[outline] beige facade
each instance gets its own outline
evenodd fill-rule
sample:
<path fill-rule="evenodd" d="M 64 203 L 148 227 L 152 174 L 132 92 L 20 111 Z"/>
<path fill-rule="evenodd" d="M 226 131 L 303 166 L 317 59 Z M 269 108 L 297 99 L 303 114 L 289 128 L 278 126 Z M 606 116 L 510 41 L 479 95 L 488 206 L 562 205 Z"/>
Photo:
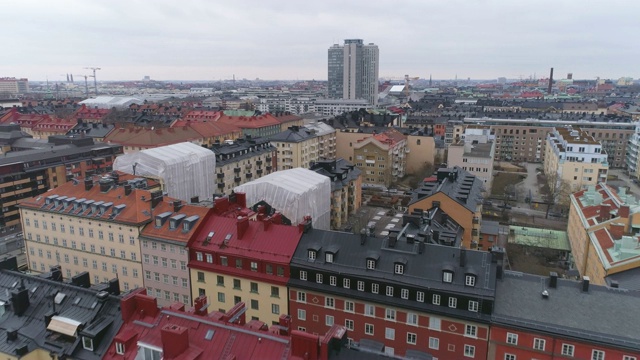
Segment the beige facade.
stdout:
<path fill-rule="evenodd" d="M 302 127 L 292 126 L 286 131 L 275 136 L 271 137 L 271 143 L 277 148 L 277 170 L 285 170 L 300 167 L 308 169 L 313 162 L 324 159 L 335 159 L 336 153 L 336 135 L 335 130 L 327 131 L 323 131 L 316 127 L 308 125 Z"/>
<path fill-rule="evenodd" d="M 358 133 L 356 129 L 344 129 L 336 132 L 336 157 L 344 159 L 351 162 L 355 162 L 354 153 L 354 145 L 362 140 L 374 136 L 370 133 Z"/>
<path fill-rule="evenodd" d="M 418 172 L 428 164 L 434 165 L 436 154 L 435 142 L 433 136 L 407 135 L 407 146 L 408 150 L 406 158 L 406 174 L 413 174 Z"/>
<path fill-rule="evenodd" d="M 407 140 L 403 139 L 398 141 L 387 141 L 379 136 L 384 134 L 380 134 L 377 136 L 370 137 L 354 145 L 354 157 L 356 166 L 363 171 L 363 184 L 388 187 L 405 175 L 406 169 L 406 157 L 408 153 Z"/>
<path fill-rule="evenodd" d="M 314 164 L 310 169 L 314 171 L 330 178 L 332 191 L 331 198 L 330 223 L 331 229 L 340 229 L 345 226 L 349 217 L 356 214 L 360 207 L 362 202 L 362 172 L 361 170 L 345 160 L 341 159 L 320 161 Z"/>
<path fill-rule="evenodd" d="M 224 194 L 229 195 L 235 187 L 263 176 L 271 173 L 275 171 L 277 159 L 275 147 L 270 144 L 268 140 L 264 139 L 257 139 L 249 141 L 241 140 L 232 144 L 216 145 L 212 149 L 216 155 L 216 190 L 218 194 Z"/>
<path fill-rule="evenodd" d="M 474 144 L 462 141 L 449 145 L 447 155 L 447 166 L 450 167 L 458 166 L 474 175 L 483 182 L 485 191 L 490 192 L 492 185 L 495 144 L 491 141 L 483 144 Z"/>
<path fill-rule="evenodd" d="M 571 128 L 556 128 L 547 135 L 544 165 L 544 170 L 546 175 L 557 174 L 559 180 L 563 181 L 570 185 L 574 191 L 590 185 L 595 185 L 600 181 L 606 182 L 609 166 L 607 159 L 607 155 L 603 150 L 599 142 L 586 132 L 581 130 L 575 130 Z"/>

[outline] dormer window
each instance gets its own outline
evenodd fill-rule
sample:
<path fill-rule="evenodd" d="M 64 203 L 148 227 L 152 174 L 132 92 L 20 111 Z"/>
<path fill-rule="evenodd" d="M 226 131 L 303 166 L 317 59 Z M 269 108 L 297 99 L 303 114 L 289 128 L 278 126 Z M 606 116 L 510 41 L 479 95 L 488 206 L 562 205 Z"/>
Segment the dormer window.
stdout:
<path fill-rule="evenodd" d="M 125 351 L 125 347 L 124 343 L 118 342 L 115 343 L 116 353 L 120 355 L 124 355 Z"/>
<path fill-rule="evenodd" d="M 394 267 L 394 273 L 397 274 L 404 274 L 404 265 L 402 264 L 396 263 Z"/>
<path fill-rule="evenodd" d="M 375 269 L 376 267 L 376 261 L 372 259 L 367 259 L 367 269 Z"/>
<path fill-rule="evenodd" d="M 332 253 L 327 252 L 326 254 L 325 252 L 325 262 L 328 263 L 333 263 L 334 258 L 334 254 Z"/>
<path fill-rule="evenodd" d="M 308 253 L 308 259 L 312 261 L 314 261 L 316 258 L 316 251 L 314 250 L 309 250 Z"/>
<path fill-rule="evenodd" d="M 453 272 L 449 271 L 443 271 L 443 274 L 442 281 L 446 283 L 452 283 L 453 277 Z"/>
<path fill-rule="evenodd" d="M 85 336 L 82 337 L 83 348 L 87 350 L 92 351 L 94 350 L 93 341 L 93 339 Z"/>
<path fill-rule="evenodd" d="M 466 275 L 465 278 L 465 285 L 468 286 L 474 287 L 476 282 L 476 277 L 473 275 Z"/>
<path fill-rule="evenodd" d="M 203 261 L 203 253 L 201 252 L 196 252 L 196 257 L 197 261 Z"/>

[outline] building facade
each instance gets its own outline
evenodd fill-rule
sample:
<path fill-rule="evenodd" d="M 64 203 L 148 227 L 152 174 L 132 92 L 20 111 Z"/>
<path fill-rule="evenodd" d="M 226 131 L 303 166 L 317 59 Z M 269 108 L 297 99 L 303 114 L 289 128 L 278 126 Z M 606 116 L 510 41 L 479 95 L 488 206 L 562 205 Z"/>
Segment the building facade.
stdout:
<path fill-rule="evenodd" d="M 0 79 L 0 94 L 11 96 L 15 96 L 19 94 L 23 94 L 29 92 L 29 86 L 28 79 L 24 78 L 16 78 L 4 77 Z"/>
<path fill-rule="evenodd" d="M 268 324 L 278 323 L 280 315 L 287 313 L 287 283 L 290 273 L 289 264 L 302 233 L 299 227 L 280 224 L 280 215 L 266 216 L 262 213 L 258 214 L 258 221 L 250 221 L 247 213 L 241 214 L 236 218 L 217 216 L 210 216 L 189 243 L 189 268 L 191 276 L 192 299 L 207 295 L 211 309 L 229 310 L 235 305 L 242 302 L 248 304 L 246 314 L 250 318 L 262 321 Z"/>
<path fill-rule="evenodd" d="M 277 150 L 277 170 L 285 170 L 300 167 L 305 168 L 309 168 L 310 164 L 314 162 L 326 158 L 320 155 L 321 150 L 324 155 L 330 155 L 332 152 L 325 153 L 325 139 L 318 136 L 316 130 L 305 127 L 293 126 L 287 130 L 275 135 L 270 138 L 271 143 Z M 329 134 L 324 135 L 331 141 L 332 136 Z M 335 139 L 335 134 L 332 138 Z M 335 142 L 333 147 L 335 149 Z"/>
<path fill-rule="evenodd" d="M 361 140 L 353 144 L 353 151 L 354 161 L 356 165 L 363 173 L 363 183 L 368 185 L 389 187 L 396 181 L 404 176 L 406 172 L 406 159 L 409 149 L 406 136 L 394 129 L 390 129 L 383 133 L 374 135 Z"/>
<path fill-rule="evenodd" d="M 344 159 L 318 161 L 312 164 L 310 170 L 329 177 L 331 180 L 331 216 L 330 223 L 331 229 L 338 229 L 344 226 L 349 218 L 357 213 L 361 206 L 362 198 L 362 180 L 361 171 L 352 164 L 344 160 Z"/>
<path fill-rule="evenodd" d="M 456 166 L 462 168 L 483 181 L 485 190 L 489 193 L 491 192 L 495 151 L 495 143 L 490 134 L 491 130 L 487 128 L 481 128 L 467 127 L 460 140 L 456 141 L 449 145 L 447 153 L 447 166 L 452 167 Z"/>
<path fill-rule="evenodd" d="M 591 185 L 595 185 L 600 182 L 606 182 L 609 166 L 607 154 L 604 151 L 601 144 L 585 131 L 581 130 L 576 130 L 570 128 L 555 128 L 552 132 L 548 133 L 546 143 L 546 153 L 544 161 L 544 171 L 547 176 L 557 175 L 557 182 L 563 181 L 571 186 L 572 190 L 576 191 L 583 187 Z"/>
<path fill-rule="evenodd" d="M 371 105 L 376 106 L 378 102 L 379 49 L 376 45 L 372 43 L 365 45 L 361 39 L 346 39 L 343 45 L 334 44 L 328 51 L 328 97 L 335 99 L 365 99 Z"/>

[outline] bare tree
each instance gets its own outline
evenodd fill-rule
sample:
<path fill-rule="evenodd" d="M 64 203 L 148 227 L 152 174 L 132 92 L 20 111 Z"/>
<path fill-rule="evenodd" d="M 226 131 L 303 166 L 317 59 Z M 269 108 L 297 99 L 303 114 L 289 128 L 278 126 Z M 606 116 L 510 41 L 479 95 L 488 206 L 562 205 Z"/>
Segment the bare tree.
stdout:
<path fill-rule="evenodd" d="M 571 193 L 571 185 L 567 181 L 563 179 L 555 172 L 545 175 L 545 182 L 542 188 L 542 196 L 547 206 L 546 211 L 545 218 L 548 218 L 549 213 L 552 205 L 559 205 L 563 207 L 568 206 L 569 196 Z"/>

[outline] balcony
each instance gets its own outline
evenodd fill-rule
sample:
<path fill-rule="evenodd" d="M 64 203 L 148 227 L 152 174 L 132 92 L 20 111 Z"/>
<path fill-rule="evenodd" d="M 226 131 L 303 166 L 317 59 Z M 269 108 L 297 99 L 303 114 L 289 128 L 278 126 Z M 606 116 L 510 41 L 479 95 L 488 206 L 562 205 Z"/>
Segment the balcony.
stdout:
<path fill-rule="evenodd" d="M 272 157 L 268 156 L 270 157 L 266 157 L 265 161 L 267 162 L 271 162 L 272 161 Z"/>
<path fill-rule="evenodd" d="M 247 173 L 246 174 L 245 173 L 246 179 L 250 179 L 254 176 L 253 175 L 252 173 Z"/>
<path fill-rule="evenodd" d="M 252 168 L 252 165 L 249 163 L 248 162 L 245 166 L 245 170 L 246 169 L 248 170 Z"/>
<path fill-rule="evenodd" d="M 224 177 L 224 173 L 219 173 L 216 175 L 218 179 L 223 179 Z"/>
<path fill-rule="evenodd" d="M 410 148 L 406 147 L 408 148 L 405 148 L 405 153 L 410 153 Z"/>
<path fill-rule="evenodd" d="M 272 169 L 272 166 L 266 166 L 266 170 L 269 171 L 273 170 Z"/>
<path fill-rule="evenodd" d="M 256 172 L 259 176 L 260 175 L 263 173 L 263 169 L 257 169 Z"/>
<path fill-rule="evenodd" d="M 234 173 L 240 173 L 241 170 L 240 167 L 236 167 L 235 169 L 234 167 Z"/>
<path fill-rule="evenodd" d="M 218 188 L 223 189 L 225 187 L 225 183 L 223 182 L 219 183 L 218 184 Z"/>
<path fill-rule="evenodd" d="M 263 162 L 262 160 L 258 160 L 257 162 L 256 160 L 256 165 L 259 166 L 260 166 L 264 163 Z"/>
<path fill-rule="evenodd" d="M 237 176 L 235 178 L 234 176 L 234 180 L 237 184 L 238 183 L 241 181 L 241 177 Z"/>

